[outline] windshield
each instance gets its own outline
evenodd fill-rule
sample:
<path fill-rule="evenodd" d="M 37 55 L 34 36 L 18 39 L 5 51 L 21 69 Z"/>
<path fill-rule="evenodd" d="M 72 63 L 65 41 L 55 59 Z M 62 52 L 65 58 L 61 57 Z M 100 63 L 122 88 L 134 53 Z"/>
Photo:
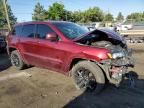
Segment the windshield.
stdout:
<path fill-rule="evenodd" d="M 73 23 L 67 22 L 53 22 L 52 24 L 63 33 L 64 36 L 69 39 L 74 39 L 89 32 L 89 30 L 79 25 Z"/>

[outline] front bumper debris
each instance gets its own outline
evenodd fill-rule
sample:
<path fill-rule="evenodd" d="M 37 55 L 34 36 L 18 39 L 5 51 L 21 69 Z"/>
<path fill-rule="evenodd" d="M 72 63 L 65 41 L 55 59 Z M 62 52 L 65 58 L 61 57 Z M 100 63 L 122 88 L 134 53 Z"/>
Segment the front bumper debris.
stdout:
<path fill-rule="evenodd" d="M 120 83 L 124 74 L 128 73 L 128 67 L 134 67 L 134 60 L 133 58 L 129 56 L 125 56 L 125 57 L 114 59 L 112 59 L 102 60 L 100 63 L 105 72 L 107 77 L 110 82 L 118 86 Z"/>

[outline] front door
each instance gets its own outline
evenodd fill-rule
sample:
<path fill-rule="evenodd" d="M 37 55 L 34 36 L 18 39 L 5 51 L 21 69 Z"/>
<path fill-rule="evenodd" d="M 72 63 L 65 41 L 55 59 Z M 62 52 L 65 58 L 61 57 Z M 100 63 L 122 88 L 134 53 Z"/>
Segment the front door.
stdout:
<path fill-rule="evenodd" d="M 39 58 L 39 65 L 53 70 L 60 71 L 61 71 L 63 62 L 64 62 L 64 54 L 65 54 L 63 50 L 61 50 L 59 46 L 60 46 L 61 42 L 59 41 L 51 41 L 46 39 L 46 34 L 50 33 L 54 33 L 54 32 L 48 25 L 42 24 L 38 24 L 37 27 L 36 37 L 38 38 L 38 44 L 39 46 L 37 50 L 38 50 Z"/>

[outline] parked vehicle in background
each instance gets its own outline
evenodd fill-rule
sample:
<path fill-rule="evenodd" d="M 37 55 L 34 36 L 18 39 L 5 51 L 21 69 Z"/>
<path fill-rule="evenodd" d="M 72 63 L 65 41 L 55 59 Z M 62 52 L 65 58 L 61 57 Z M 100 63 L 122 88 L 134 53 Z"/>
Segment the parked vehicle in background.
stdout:
<path fill-rule="evenodd" d="M 93 31 L 97 28 L 93 27 L 89 27 L 91 26 L 87 27 L 89 31 Z"/>
<path fill-rule="evenodd" d="M 57 71 L 64 74 L 70 75 L 72 78 L 76 87 L 77 88 L 83 91 L 90 90 L 94 90 L 97 94 L 101 91 L 105 84 L 107 80 L 112 84 L 119 85 L 122 80 L 123 75 L 128 72 L 127 68 L 134 65 L 131 57 L 131 53 L 126 44 L 125 40 L 118 34 L 112 31 L 103 29 L 99 30 L 97 29 L 93 31 L 89 31 L 78 25 L 70 22 L 56 21 L 49 21 L 47 22 L 29 22 L 17 24 L 11 32 L 7 38 L 8 45 L 7 50 L 11 60 L 12 65 L 20 69 L 24 69 L 24 65 L 32 65 L 40 67 L 46 68 Z"/>
<path fill-rule="evenodd" d="M 5 37 L 4 36 L 0 36 L 0 52 L 5 50 L 6 48 L 6 44 Z"/>
<path fill-rule="evenodd" d="M 117 31 L 122 31 L 129 30 L 133 29 L 133 25 L 132 24 L 122 23 L 124 24 L 117 25 Z"/>
<path fill-rule="evenodd" d="M 96 29 L 108 29 L 114 31 L 116 31 L 115 27 L 116 28 L 116 26 L 114 26 L 112 22 L 92 22 L 90 23 L 80 23 L 80 25 L 85 27 L 89 29 L 89 31 L 92 31 Z"/>
<path fill-rule="evenodd" d="M 108 29 L 114 31 L 115 31 L 115 25 L 114 27 L 112 23 L 107 23 L 109 22 L 105 23 L 101 23 L 103 22 L 99 23 L 101 22 L 98 23 L 95 25 L 96 29 Z"/>
<path fill-rule="evenodd" d="M 127 37 L 125 38 L 127 42 L 128 43 L 143 43 L 144 41 L 144 37 Z"/>
<path fill-rule="evenodd" d="M 6 50 L 6 43 L 5 38 L 8 33 L 8 29 L 2 28 L 0 28 L 0 52 L 4 52 L 2 51 Z"/>

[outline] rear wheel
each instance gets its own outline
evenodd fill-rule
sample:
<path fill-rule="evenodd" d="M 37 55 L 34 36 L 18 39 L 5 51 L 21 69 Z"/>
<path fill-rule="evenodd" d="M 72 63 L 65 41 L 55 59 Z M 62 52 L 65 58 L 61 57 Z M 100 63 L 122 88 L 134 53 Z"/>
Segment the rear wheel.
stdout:
<path fill-rule="evenodd" d="M 88 90 L 93 91 L 95 91 L 95 93 L 99 93 L 103 88 L 105 83 L 105 78 L 103 72 L 100 68 L 99 66 L 92 62 L 88 61 L 80 61 L 82 62 L 78 62 L 72 69 L 72 77 L 75 85 L 77 89 L 79 89 L 83 91 L 83 92 Z"/>
<path fill-rule="evenodd" d="M 20 55 L 17 50 L 13 51 L 12 51 L 10 56 L 11 62 L 11 64 L 20 70 L 24 69 L 25 65 L 25 64 L 21 58 Z"/>

